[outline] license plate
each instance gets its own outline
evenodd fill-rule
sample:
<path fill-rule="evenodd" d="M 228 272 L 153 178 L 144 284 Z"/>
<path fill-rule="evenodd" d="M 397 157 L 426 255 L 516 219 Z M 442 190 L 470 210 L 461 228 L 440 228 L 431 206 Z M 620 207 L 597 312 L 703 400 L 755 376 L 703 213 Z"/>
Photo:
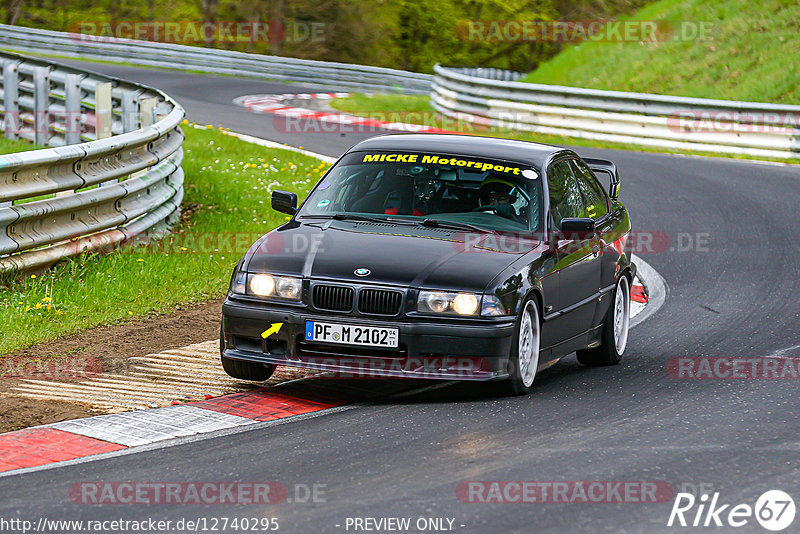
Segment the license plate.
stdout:
<path fill-rule="evenodd" d="M 306 321 L 305 328 L 305 340 L 329 343 L 368 346 L 390 348 L 398 348 L 399 329 L 394 328 L 376 327 L 327 323 L 312 321 Z"/>

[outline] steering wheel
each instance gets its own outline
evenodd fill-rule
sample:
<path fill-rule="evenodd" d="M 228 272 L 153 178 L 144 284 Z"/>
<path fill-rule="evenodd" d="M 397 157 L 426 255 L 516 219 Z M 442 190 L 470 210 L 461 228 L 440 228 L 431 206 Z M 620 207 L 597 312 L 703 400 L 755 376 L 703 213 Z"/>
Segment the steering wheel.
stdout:
<path fill-rule="evenodd" d="M 496 206 L 488 205 L 483 205 L 485 206 L 480 206 L 472 210 L 472 212 L 488 212 L 492 213 L 496 215 L 498 214 L 498 210 Z"/>

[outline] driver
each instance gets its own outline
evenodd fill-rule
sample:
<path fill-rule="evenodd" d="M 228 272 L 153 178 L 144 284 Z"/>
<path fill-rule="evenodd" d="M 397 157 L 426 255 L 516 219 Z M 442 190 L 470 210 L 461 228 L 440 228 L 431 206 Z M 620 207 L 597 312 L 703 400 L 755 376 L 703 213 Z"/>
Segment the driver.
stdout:
<path fill-rule="evenodd" d="M 479 190 L 479 196 L 480 206 L 475 211 L 479 211 L 490 212 L 510 220 L 521 222 L 525 222 L 525 218 L 520 206 L 516 205 L 521 197 L 516 186 L 504 180 L 496 179 L 489 179 L 483 182 Z"/>

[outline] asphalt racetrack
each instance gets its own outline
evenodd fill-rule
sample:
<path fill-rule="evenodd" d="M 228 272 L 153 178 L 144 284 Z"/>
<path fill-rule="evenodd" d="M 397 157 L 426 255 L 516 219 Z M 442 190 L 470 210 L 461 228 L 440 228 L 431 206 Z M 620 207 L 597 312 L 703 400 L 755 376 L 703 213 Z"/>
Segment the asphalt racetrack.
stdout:
<path fill-rule="evenodd" d="M 800 357 L 800 247 L 797 239 L 800 168 L 729 160 L 577 148 L 581 155 L 614 160 L 622 175 L 622 196 L 637 231 L 654 233 L 670 241 L 653 253 L 638 253 L 665 278 L 669 289 L 664 307 L 632 331 L 622 364 L 609 368 L 584 368 L 571 356 L 538 376 L 533 394 L 520 398 L 497 397 L 483 384 L 435 384 L 400 397 L 355 405 L 279 424 L 257 424 L 244 431 L 159 447 L 145 447 L 120 455 L 0 478 L 0 517 L 79 519 L 165 519 L 263 516 L 279 518 L 280 533 L 357 532 L 351 518 L 430 518 L 451 518 L 453 532 L 669 532 L 682 529 L 667 526 L 674 498 L 658 502 L 472 503 L 456 490 L 467 481 L 649 481 L 670 484 L 674 492 L 699 487 L 719 494 L 720 503 L 755 505 L 758 495 L 773 488 L 800 497 L 800 436 L 797 379 L 685 379 L 667 373 L 670 359 L 682 357 Z M 258 81 L 83 63 L 83 67 L 158 87 L 184 105 L 189 119 L 335 156 L 372 132 L 346 135 L 276 131 L 271 116 L 252 113 L 230 102 L 245 94 L 309 92 L 307 88 Z M 85 505 L 67 498 L 72 484 L 87 481 L 278 481 L 289 489 L 289 499 L 277 505 Z M 324 488 L 324 497 L 305 503 L 295 495 L 296 484 Z M 752 517 L 738 532 L 765 532 Z"/>

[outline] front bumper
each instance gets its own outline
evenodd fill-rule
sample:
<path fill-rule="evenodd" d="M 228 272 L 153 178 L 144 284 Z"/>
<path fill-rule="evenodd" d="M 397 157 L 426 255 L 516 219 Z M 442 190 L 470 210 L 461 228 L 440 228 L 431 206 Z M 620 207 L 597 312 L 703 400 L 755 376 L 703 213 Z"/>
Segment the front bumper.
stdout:
<path fill-rule="evenodd" d="M 336 378 L 385 377 L 483 381 L 508 377 L 508 362 L 515 325 L 514 317 L 471 320 L 432 317 L 416 318 L 407 317 L 379 318 L 320 312 L 268 303 L 240 302 L 229 298 L 223 303 L 222 356 L 231 359 L 320 370 L 333 373 Z M 394 327 L 399 329 L 399 349 L 375 349 L 367 347 L 306 342 L 304 336 L 306 320 L 370 326 Z M 284 323 L 279 331 L 263 339 L 260 335 L 274 323 Z"/>

